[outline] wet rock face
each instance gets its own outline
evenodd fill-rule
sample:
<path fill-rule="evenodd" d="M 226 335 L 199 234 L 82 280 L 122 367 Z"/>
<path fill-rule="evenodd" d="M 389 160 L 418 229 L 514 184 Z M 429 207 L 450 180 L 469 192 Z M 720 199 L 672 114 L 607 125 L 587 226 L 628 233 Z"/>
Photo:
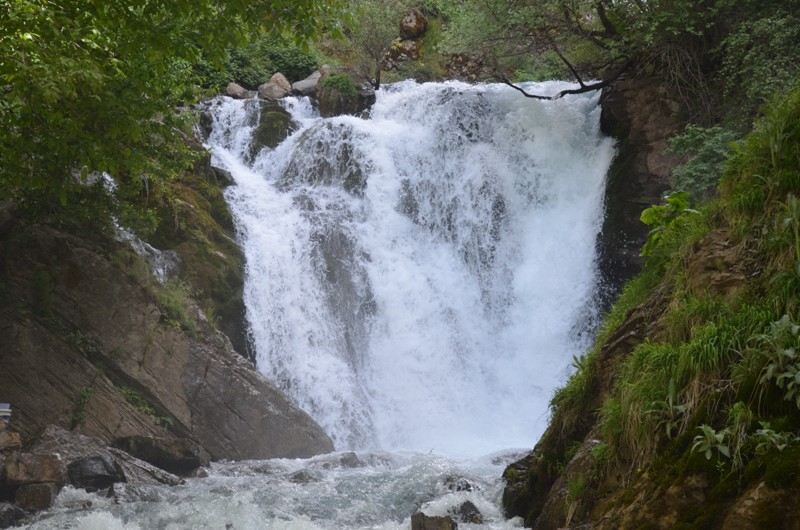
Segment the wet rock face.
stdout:
<path fill-rule="evenodd" d="M 273 149 L 286 139 L 293 130 L 291 115 L 278 103 L 274 101 L 260 101 L 262 108 L 259 123 L 253 133 L 250 151 L 251 159 L 254 159 L 262 149 Z"/>
<path fill-rule="evenodd" d="M 608 178 L 606 196 L 606 216 L 599 242 L 599 264 L 606 292 L 606 303 L 609 303 L 622 284 L 638 272 L 641 266 L 640 250 L 647 237 L 648 227 L 639 220 L 642 210 L 653 204 L 659 204 L 663 196 L 669 189 L 669 174 L 679 161 L 679 156 L 667 152 L 668 139 L 680 131 L 682 125 L 680 120 L 681 106 L 655 79 L 625 79 L 604 92 L 601 98 L 602 113 L 601 124 L 604 132 L 618 139 L 618 152 Z"/>
<path fill-rule="evenodd" d="M 483 516 L 478 508 L 470 501 L 466 501 L 457 508 L 450 512 L 452 516 L 456 517 L 461 523 L 478 524 L 483 524 L 484 521 Z"/>
<path fill-rule="evenodd" d="M 14 404 L 14 424 L 25 442 L 46 424 L 56 424 L 109 442 L 128 435 L 194 439 L 213 458 L 235 459 L 310 456 L 331 451 L 334 445 L 321 428 L 236 353 L 223 335 L 213 330 L 195 305 L 184 308 L 195 330 L 189 332 L 174 322 L 153 293 L 157 288 L 141 258 L 124 246 L 110 241 L 105 247 L 40 226 L 27 226 L 0 241 L 0 279 L 7 287 L 7 295 L 19 305 L 19 311 L 0 313 L 0 362 L 3 367 L 3 389 L 6 400 Z"/>
<path fill-rule="evenodd" d="M 411 530 L 456 530 L 458 527 L 457 523 L 449 516 L 429 516 L 421 512 L 418 512 L 411 517 Z"/>

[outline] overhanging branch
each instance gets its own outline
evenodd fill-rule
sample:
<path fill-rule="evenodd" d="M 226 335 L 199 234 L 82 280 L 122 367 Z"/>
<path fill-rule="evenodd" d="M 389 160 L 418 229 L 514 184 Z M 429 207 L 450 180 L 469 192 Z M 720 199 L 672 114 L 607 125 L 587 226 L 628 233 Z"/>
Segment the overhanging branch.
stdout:
<path fill-rule="evenodd" d="M 633 63 L 632 59 L 626 63 L 616 72 L 612 75 L 600 81 L 587 84 L 583 82 L 579 76 L 575 76 L 579 84 L 578 88 L 563 90 L 553 95 L 549 96 L 538 94 L 530 93 L 521 87 L 515 84 L 502 74 L 495 72 L 495 77 L 500 81 L 521 93 L 528 98 L 543 100 L 557 100 L 567 95 L 571 95 L 585 93 L 603 89 L 618 80 Z"/>

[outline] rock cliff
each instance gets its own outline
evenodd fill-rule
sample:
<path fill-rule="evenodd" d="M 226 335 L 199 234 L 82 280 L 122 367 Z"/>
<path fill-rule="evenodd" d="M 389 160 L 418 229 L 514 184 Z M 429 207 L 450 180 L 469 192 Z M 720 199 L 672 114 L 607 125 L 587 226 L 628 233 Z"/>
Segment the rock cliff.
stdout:
<path fill-rule="evenodd" d="M 241 274 L 241 262 L 221 194 L 198 192 L 197 180 L 206 176 L 196 173 L 177 185 L 180 208 L 170 212 L 180 221 L 161 230 L 157 238 L 174 250 L 181 262 L 181 277 L 158 283 L 145 260 L 126 243 L 109 238 L 64 233 L 51 227 L 23 220 L 10 203 L 2 204 L 0 216 L 0 400 L 13 404 L 12 429 L 20 433 L 24 443 L 50 423 L 109 442 L 137 437 L 184 438 L 195 442 L 214 459 L 238 459 L 309 456 L 334 450 L 331 440 L 309 416 L 291 403 L 240 354 L 215 324 L 238 333 L 242 343 Z M 211 323 L 194 300 L 192 293 L 223 309 Z"/>

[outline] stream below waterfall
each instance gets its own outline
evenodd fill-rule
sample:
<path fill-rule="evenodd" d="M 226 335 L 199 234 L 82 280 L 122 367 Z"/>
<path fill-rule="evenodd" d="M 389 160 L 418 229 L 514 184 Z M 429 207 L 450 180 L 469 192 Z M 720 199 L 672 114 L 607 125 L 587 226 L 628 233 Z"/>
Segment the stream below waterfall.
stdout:
<path fill-rule="evenodd" d="M 40 515 L 30 528 L 131 529 L 237 528 L 408 529 L 410 516 L 421 508 L 429 515 L 444 515 L 470 500 L 483 514 L 483 524 L 459 523 L 460 528 L 515 528 L 522 522 L 504 520 L 500 506 L 503 468 L 533 446 L 546 426 L 549 400 L 554 389 L 565 381 L 572 358 L 585 352 L 596 322 L 596 240 L 602 224 L 606 173 L 614 155 L 614 142 L 600 133 L 597 94 L 570 96 L 554 101 L 534 101 L 503 85 L 469 85 L 457 82 L 419 84 L 409 81 L 382 88 L 368 117 L 320 118 L 308 99 L 288 98 L 281 103 L 291 115 L 292 133 L 275 148 L 253 149 L 252 138 L 264 114 L 260 101 L 219 98 L 208 104 L 214 127 L 207 141 L 215 165 L 231 172 L 235 184 L 225 190 L 246 258 L 245 305 L 258 368 L 329 433 L 339 453 L 307 459 L 212 464 L 208 477 L 144 492 L 141 502 L 119 504 L 74 489 L 62 492 L 54 509 Z M 552 82 L 526 88 L 555 93 L 567 84 Z M 94 501 L 89 509 L 81 508 L 84 499 Z"/>

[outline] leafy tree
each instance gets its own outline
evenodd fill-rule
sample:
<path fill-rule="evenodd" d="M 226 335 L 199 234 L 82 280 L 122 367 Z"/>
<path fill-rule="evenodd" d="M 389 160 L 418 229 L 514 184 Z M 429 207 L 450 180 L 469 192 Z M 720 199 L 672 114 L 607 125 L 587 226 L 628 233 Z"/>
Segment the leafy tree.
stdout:
<path fill-rule="evenodd" d="M 639 71 L 660 75 L 675 94 L 684 100 L 697 117 L 711 115 L 714 105 L 714 72 L 719 66 L 726 37 L 739 28 L 746 28 L 748 21 L 767 17 L 775 11 L 796 12 L 800 6 L 797 0 L 755 2 L 751 0 L 430 0 L 450 21 L 443 46 L 449 52 L 478 52 L 495 61 L 498 77 L 511 85 L 506 72 L 518 69 L 521 59 L 546 59 L 555 54 L 563 64 L 564 70 L 580 84 L 578 89 L 563 92 L 555 96 L 600 89 L 609 84 L 624 72 Z M 790 17 L 785 16 L 774 23 L 782 49 L 797 50 L 796 33 L 790 23 Z M 769 45 L 748 41 L 745 46 L 759 55 Z M 740 41 L 730 43 L 730 51 L 743 48 Z M 600 81 L 588 82 L 586 78 L 596 78 Z M 525 94 L 531 97 L 542 97 L 535 94 Z"/>
<path fill-rule="evenodd" d="M 120 0 L 113 2 L 98 0 L 0 0 L 0 160 L 0 200 L 14 200 L 28 207 L 38 203 L 44 211 L 67 201 L 68 194 L 100 172 L 109 172 L 120 182 L 120 194 L 145 199 L 155 184 L 185 169 L 191 157 L 180 132 L 187 119 L 171 109 L 194 99 L 192 64 L 204 57 L 213 63 L 224 60 L 226 49 L 244 43 L 254 35 L 291 33 L 302 39 L 311 37 L 322 22 L 330 22 L 344 1 L 296 0 L 290 3 L 280 0 Z"/>
<path fill-rule="evenodd" d="M 355 6 L 355 17 L 354 22 L 348 30 L 347 35 L 352 54 L 357 58 L 358 68 L 358 75 L 370 81 L 375 90 L 380 89 L 383 61 L 393 44 L 399 37 L 399 23 L 413 4 L 407 0 L 358 0 Z"/>

